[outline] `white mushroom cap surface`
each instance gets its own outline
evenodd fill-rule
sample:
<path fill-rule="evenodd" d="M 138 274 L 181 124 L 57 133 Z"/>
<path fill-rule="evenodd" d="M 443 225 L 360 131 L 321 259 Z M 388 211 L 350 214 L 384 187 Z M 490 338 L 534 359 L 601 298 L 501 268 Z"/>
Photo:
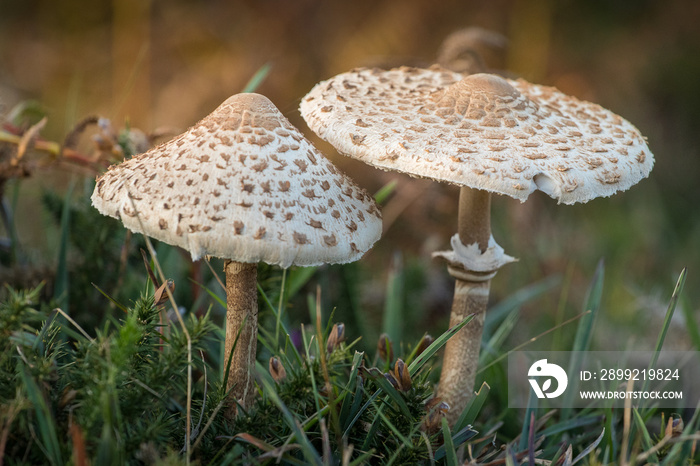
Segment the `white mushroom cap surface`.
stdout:
<path fill-rule="evenodd" d="M 428 70 L 404 67 L 391 70 L 359 69 L 338 75 L 315 86 L 301 102 L 300 112 L 311 129 L 342 153 L 377 167 L 506 195 L 524 201 L 538 188 L 563 204 L 572 204 L 610 195 L 629 188 L 648 175 L 653 165 L 653 157 L 642 135 L 631 123 L 598 105 L 568 96 L 551 87 L 535 85 L 522 80 L 511 80 L 488 74 L 463 75 L 435 67 Z"/>
<path fill-rule="evenodd" d="M 194 260 L 207 255 L 249 263 L 264 262 L 286 268 L 292 265 L 310 266 L 325 263 L 344 263 L 359 259 L 381 236 L 381 215 L 372 197 L 332 165 L 279 111 L 266 97 L 256 94 L 238 94 L 228 99 L 212 113 L 183 134 L 146 152 L 112 167 L 98 179 L 91 201 L 101 213 L 120 219 L 127 228 L 188 250 Z"/>

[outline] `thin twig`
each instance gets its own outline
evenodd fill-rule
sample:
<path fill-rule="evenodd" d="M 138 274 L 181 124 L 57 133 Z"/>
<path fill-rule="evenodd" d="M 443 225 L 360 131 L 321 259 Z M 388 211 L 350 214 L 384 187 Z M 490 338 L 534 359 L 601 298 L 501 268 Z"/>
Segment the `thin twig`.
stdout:
<path fill-rule="evenodd" d="M 1 434 L 0 432 L 0 466 L 3 466 L 4 462 L 4 455 L 7 442 L 12 424 L 17 415 L 22 411 L 22 408 L 16 404 L 13 404 L 5 413 L 5 418 L 3 424 L 3 429 Z"/>
<path fill-rule="evenodd" d="M 627 451 L 629 444 L 631 421 L 631 398 L 627 397 L 625 401 L 623 417 L 623 431 L 622 442 L 620 452 L 620 466 L 627 466 L 629 463 L 627 455 Z M 630 378 L 627 383 L 626 389 L 627 393 L 632 391 L 634 383 L 634 379 Z"/>
<path fill-rule="evenodd" d="M 224 405 L 226 399 L 220 401 L 218 405 L 216 406 L 204 427 L 202 431 L 193 445 L 191 450 L 196 450 L 203 438 L 208 429 L 216 417 L 218 413 Z"/>
<path fill-rule="evenodd" d="M 47 152 L 56 157 L 60 152 L 60 144 L 38 138 L 33 142 L 33 149 L 42 151 Z M 19 145 L 23 139 L 21 137 L 5 131 L 0 131 L 0 142 L 4 142 L 16 145 Z"/>
<path fill-rule="evenodd" d="M 383 229 L 384 235 L 392 227 L 395 222 L 406 209 L 414 204 L 417 200 L 423 196 L 430 186 L 430 183 L 420 180 L 409 180 L 406 184 L 401 186 L 401 189 L 394 189 L 397 194 L 393 199 L 391 199 L 383 209 Z"/>
<path fill-rule="evenodd" d="M 535 413 L 531 411 L 530 416 L 530 422 L 528 436 L 528 460 L 531 464 L 535 464 L 534 440 L 535 434 Z"/>
<path fill-rule="evenodd" d="M 145 250 L 141 248 L 140 251 L 142 255 L 143 261 L 144 259 L 144 264 L 150 279 L 154 286 L 154 289 L 157 290 L 160 286 L 160 285 L 152 270 Z"/>
<path fill-rule="evenodd" d="M 320 363 L 324 380 L 324 386 L 327 393 L 328 401 L 328 405 L 333 406 L 335 397 L 334 395 L 329 373 L 324 342 L 323 340 L 322 323 L 321 300 L 321 287 L 317 285 L 316 304 L 316 328 Z M 338 442 L 341 442 L 342 433 L 339 427 L 336 410 L 331 410 L 331 418 Z"/>
<path fill-rule="evenodd" d="M 204 372 L 204 382 L 203 399 L 201 411 L 199 420 L 197 425 L 193 431 L 193 435 L 197 435 L 197 433 L 202 423 L 206 405 L 207 387 L 208 384 L 207 379 L 207 373 L 206 364 L 204 360 L 203 352 L 200 349 L 200 357 L 202 361 Z"/>
<path fill-rule="evenodd" d="M 112 293 L 116 295 L 118 290 L 120 289 L 123 284 L 128 261 L 128 252 L 130 243 L 132 236 L 132 232 L 129 230 L 127 230 L 124 239 L 124 243 L 123 243 L 119 261 L 119 266 L 117 274 L 117 279 L 113 288 Z"/>
<path fill-rule="evenodd" d="M 280 286 L 280 297 L 278 302 L 278 306 L 276 318 L 275 338 L 274 343 L 275 345 L 279 345 L 279 331 L 281 326 L 283 306 L 284 300 L 286 279 L 287 269 L 283 269 L 281 288 Z"/>
<path fill-rule="evenodd" d="M 167 401 L 163 396 L 151 388 L 143 382 L 140 380 L 136 378 L 132 378 L 131 380 L 144 389 L 162 401 Z"/>
<path fill-rule="evenodd" d="M 36 140 L 40 132 L 46 124 L 48 120 L 48 117 L 43 117 L 40 121 L 32 126 L 23 134 L 19 143 L 15 157 L 11 162 L 13 165 L 17 164 L 27 151 L 27 150 L 31 148 Z"/>
<path fill-rule="evenodd" d="M 675 439 L 669 431 L 669 433 L 664 435 L 664 436 L 658 443 L 648 450 L 639 454 L 635 458 L 636 462 L 641 463 L 645 461 L 650 456 L 655 454 L 669 443 L 676 443 L 693 440 L 694 441 L 700 440 L 700 435 L 695 435 L 675 437 Z"/>
<path fill-rule="evenodd" d="M 593 311 L 588 310 L 563 322 L 562 323 L 547 330 L 517 346 L 495 359 L 490 363 L 483 367 L 478 370 L 477 373 L 478 374 L 482 372 L 488 368 L 498 363 L 502 360 L 508 357 L 509 354 L 518 351 L 524 347 L 534 342 L 538 339 L 562 327 L 579 319 L 592 312 Z"/>
<path fill-rule="evenodd" d="M 53 312 L 57 312 L 60 314 L 82 333 L 82 335 L 90 341 L 92 342 L 93 338 L 74 320 L 66 313 L 63 310 L 59 308 L 55 308 Z"/>
<path fill-rule="evenodd" d="M 204 261 L 207 265 L 215 278 L 224 291 L 226 288 L 224 284 L 219 277 L 217 273 L 216 273 L 211 265 L 208 260 L 204 259 L 206 260 Z"/>

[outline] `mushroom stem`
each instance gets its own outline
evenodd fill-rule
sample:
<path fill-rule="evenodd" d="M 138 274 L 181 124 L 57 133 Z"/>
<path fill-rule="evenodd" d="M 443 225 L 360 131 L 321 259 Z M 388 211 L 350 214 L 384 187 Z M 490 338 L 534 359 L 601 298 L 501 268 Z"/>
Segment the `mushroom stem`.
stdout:
<path fill-rule="evenodd" d="M 460 191 L 458 218 L 458 233 L 462 244 L 467 245 L 478 243 L 480 249 L 482 253 L 486 251 L 491 236 L 490 215 L 491 193 L 487 191 L 475 189 L 467 187 L 462 187 Z"/>
<path fill-rule="evenodd" d="M 229 393 L 225 416 L 230 419 L 236 416 L 238 403 L 246 410 L 252 405 L 255 390 L 253 373 L 256 359 L 257 333 L 257 316 L 258 312 L 257 297 L 257 263 L 244 263 L 228 260 L 225 264 L 227 304 L 225 347 L 224 359 L 225 363 L 224 372 L 230 367 L 226 388 Z"/>
<path fill-rule="evenodd" d="M 450 269 L 451 274 L 456 278 L 454 295 L 449 326 L 453 327 L 473 313 L 475 317 L 446 343 L 442 370 L 437 395 L 451 406 L 447 416 L 450 425 L 454 425 L 472 395 L 477 371 L 485 314 L 489 297 L 491 273 L 483 273 Z M 460 193 L 458 224 L 459 240 L 465 245 L 477 243 L 482 253 L 486 251 L 491 236 L 490 221 L 490 204 L 491 194 L 486 191 L 462 187 Z"/>
<path fill-rule="evenodd" d="M 446 343 L 442 369 L 438 389 L 438 397 L 449 404 L 450 409 L 446 416 L 450 425 L 454 425 L 472 396 L 478 365 L 480 346 L 490 288 L 490 280 L 475 282 L 457 279 L 455 285 L 455 289 L 449 325 L 451 329 L 473 313 L 475 317 Z"/>

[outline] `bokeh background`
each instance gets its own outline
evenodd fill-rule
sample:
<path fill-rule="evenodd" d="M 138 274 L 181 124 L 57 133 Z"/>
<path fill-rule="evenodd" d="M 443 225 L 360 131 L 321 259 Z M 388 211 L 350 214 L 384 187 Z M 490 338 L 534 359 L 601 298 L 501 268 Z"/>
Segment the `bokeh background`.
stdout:
<path fill-rule="evenodd" d="M 508 253 L 521 259 L 501 270 L 492 285 L 493 302 L 497 304 L 525 286 L 553 277 L 554 286 L 521 309 L 520 322 L 511 338 L 514 345 L 579 312 L 598 261 L 604 259 L 606 273 L 602 314 L 593 340 L 596 349 L 652 348 L 676 279 L 684 266 L 689 269 L 687 286 L 667 344 L 690 348 L 689 330 L 700 306 L 700 188 L 700 88 L 700 2 L 689 0 L 586 0 L 522 0 L 462 1 L 359 0 L 349 1 L 291 0 L 228 1 L 141 0 L 0 0 L 0 114 L 31 98 L 46 110 L 49 120 L 40 135 L 48 140 L 61 142 L 78 121 L 89 114 L 109 118 L 114 127 L 179 133 L 207 114 L 229 96 L 241 91 L 258 69 L 271 67 L 257 91 L 269 97 L 327 156 L 372 193 L 394 179 L 397 187 L 384 205 L 385 235 L 360 265 L 361 286 L 351 299 L 333 291 L 335 268 L 323 269 L 316 279 L 327 287 L 327 308 L 337 307 L 335 320 L 360 321 L 349 333 L 351 339 L 362 336 L 371 348 L 380 331 L 388 281 L 401 274 L 406 319 L 399 323 L 401 337 L 415 341 L 426 329 L 437 335 L 446 327 L 452 284 L 442 265 L 432 262 L 429 252 L 446 247 L 456 228 L 457 188 L 378 171 L 341 156 L 310 132 L 297 111 L 300 100 L 318 81 L 357 66 L 429 65 L 434 63 L 441 43 L 451 32 L 466 27 L 480 27 L 502 34 L 509 42 L 500 64 L 504 73 L 559 88 L 563 92 L 601 104 L 631 121 L 645 134 L 657 161 L 651 176 L 626 192 L 578 206 L 562 206 L 538 192 L 523 204 L 501 196 L 493 200 L 493 235 Z M 38 277 L 52 284 L 61 243 L 57 220 L 46 207 L 46 191 L 88 197 L 94 171 L 44 163 L 28 178 L 5 185 L 5 199 L 14 193 L 15 226 L 27 261 L 2 264 L 2 280 L 13 285 L 27 278 L 27 269 L 41 271 Z M 90 230 L 72 230 L 71 257 L 79 256 L 80 235 L 90 235 Z M 75 299 L 70 304 L 74 314 L 103 313 Z M 191 285 L 178 287 L 179 299 L 187 308 L 193 303 Z M 176 269 L 192 273 L 187 258 L 179 254 Z M 114 268 L 113 282 L 124 283 L 123 269 Z M 85 271 L 78 266 L 72 269 L 75 284 Z M 88 134 L 81 144 L 84 151 L 92 151 Z M 306 311 L 298 310 L 298 319 L 309 321 Z M 537 343 L 548 347 L 549 337 Z M 112 246 L 123 248 L 122 238 Z M 113 283 L 97 284 L 108 289 Z"/>

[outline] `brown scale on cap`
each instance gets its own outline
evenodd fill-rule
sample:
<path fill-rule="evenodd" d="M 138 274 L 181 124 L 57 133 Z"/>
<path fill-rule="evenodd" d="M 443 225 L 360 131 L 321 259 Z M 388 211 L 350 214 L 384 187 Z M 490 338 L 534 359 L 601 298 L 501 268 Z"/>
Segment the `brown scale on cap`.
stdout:
<path fill-rule="evenodd" d="M 653 157 L 639 131 L 629 122 L 598 105 L 568 96 L 552 87 L 535 85 L 522 80 L 511 80 L 488 74 L 462 75 L 436 67 L 427 70 L 403 67 L 391 70 L 357 69 L 317 84 L 301 102 L 301 112 L 311 129 L 335 146 L 341 152 L 377 167 L 510 196 L 523 201 L 535 190 L 542 190 L 560 202 L 568 204 L 583 202 L 627 189 L 648 175 L 653 165 Z M 354 110 L 335 108 L 332 103 L 340 99 Z"/>
<path fill-rule="evenodd" d="M 109 169 L 98 181 L 92 197 L 93 205 L 104 214 L 117 217 L 130 229 L 187 249 L 195 259 L 208 255 L 244 262 L 265 262 L 282 266 L 348 262 L 357 259 L 378 239 L 381 232 L 381 216 L 372 198 L 351 180 L 332 166 L 318 150 L 300 134 L 268 99 L 258 94 L 240 94 L 230 98 L 212 113 L 180 136 Z M 331 198 L 350 206 L 349 210 L 328 210 Z M 361 223 L 363 228 L 347 228 Z M 369 213 L 360 218 L 356 212 Z"/>

